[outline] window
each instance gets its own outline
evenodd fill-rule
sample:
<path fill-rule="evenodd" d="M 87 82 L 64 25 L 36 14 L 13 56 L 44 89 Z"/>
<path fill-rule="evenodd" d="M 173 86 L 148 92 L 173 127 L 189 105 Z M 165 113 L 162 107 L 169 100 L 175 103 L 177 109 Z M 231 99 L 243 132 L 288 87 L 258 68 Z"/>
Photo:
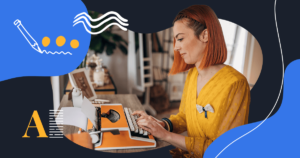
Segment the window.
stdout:
<path fill-rule="evenodd" d="M 226 44 L 228 53 L 227 55 L 227 59 L 225 63 L 225 64 L 229 65 L 233 67 L 240 72 L 243 73 L 245 60 L 246 47 L 247 41 L 247 35 L 248 31 L 241 27 L 231 22 L 225 20 L 221 20 L 220 18 L 220 24 L 221 22 L 222 29 Z"/>

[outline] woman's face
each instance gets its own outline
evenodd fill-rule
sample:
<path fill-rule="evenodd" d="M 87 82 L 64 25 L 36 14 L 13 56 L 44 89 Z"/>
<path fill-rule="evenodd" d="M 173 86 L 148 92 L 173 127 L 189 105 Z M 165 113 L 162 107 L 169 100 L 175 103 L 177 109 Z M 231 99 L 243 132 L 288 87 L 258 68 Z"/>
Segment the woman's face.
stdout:
<path fill-rule="evenodd" d="M 194 30 L 190 28 L 186 25 L 188 24 L 188 19 L 183 19 L 175 22 L 173 27 L 173 31 L 175 40 L 175 45 L 174 50 L 178 51 L 185 62 L 187 64 L 196 64 L 196 63 L 201 61 L 207 41 L 207 32 L 205 29 L 199 36 L 199 38 L 195 37 Z"/>

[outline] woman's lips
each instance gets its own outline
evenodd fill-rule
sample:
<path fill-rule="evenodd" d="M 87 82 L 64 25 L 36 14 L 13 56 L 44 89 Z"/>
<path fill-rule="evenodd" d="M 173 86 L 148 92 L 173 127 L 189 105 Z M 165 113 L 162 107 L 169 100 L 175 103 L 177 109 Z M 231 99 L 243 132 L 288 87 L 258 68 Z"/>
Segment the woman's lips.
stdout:
<path fill-rule="evenodd" d="M 187 54 L 186 53 L 182 53 L 181 55 L 180 53 L 181 57 L 185 57 L 183 56 Z"/>

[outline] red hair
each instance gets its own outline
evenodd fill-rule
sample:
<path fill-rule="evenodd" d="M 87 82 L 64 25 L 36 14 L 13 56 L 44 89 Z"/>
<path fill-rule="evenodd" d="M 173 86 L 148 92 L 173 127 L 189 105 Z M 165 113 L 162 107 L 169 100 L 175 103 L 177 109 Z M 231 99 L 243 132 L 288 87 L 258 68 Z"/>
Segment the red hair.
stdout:
<path fill-rule="evenodd" d="M 179 12 L 175 18 L 173 24 L 178 20 L 187 19 L 188 21 L 188 27 L 194 30 L 194 33 L 197 39 L 204 29 L 207 29 L 208 33 L 208 40 L 201 63 L 199 67 L 201 69 L 207 68 L 212 65 L 222 64 L 226 61 L 227 57 L 227 50 L 222 30 L 220 23 L 216 15 L 212 9 L 208 6 L 204 5 L 193 5 Z M 196 66 L 193 64 L 186 64 L 180 55 L 178 51 L 174 50 L 174 61 L 171 69 L 169 74 L 174 74 L 185 71 Z M 173 44 L 173 49 L 175 46 L 176 41 L 174 37 Z"/>

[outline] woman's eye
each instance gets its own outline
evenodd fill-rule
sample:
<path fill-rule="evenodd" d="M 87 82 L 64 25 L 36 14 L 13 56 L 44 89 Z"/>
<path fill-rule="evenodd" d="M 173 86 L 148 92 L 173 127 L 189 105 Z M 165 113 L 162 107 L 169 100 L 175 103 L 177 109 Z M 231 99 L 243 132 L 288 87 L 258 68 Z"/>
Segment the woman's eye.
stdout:
<path fill-rule="evenodd" d="M 182 38 L 180 39 L 178 39 L 178 41 L 182 41 L 184 39 Z"/>

